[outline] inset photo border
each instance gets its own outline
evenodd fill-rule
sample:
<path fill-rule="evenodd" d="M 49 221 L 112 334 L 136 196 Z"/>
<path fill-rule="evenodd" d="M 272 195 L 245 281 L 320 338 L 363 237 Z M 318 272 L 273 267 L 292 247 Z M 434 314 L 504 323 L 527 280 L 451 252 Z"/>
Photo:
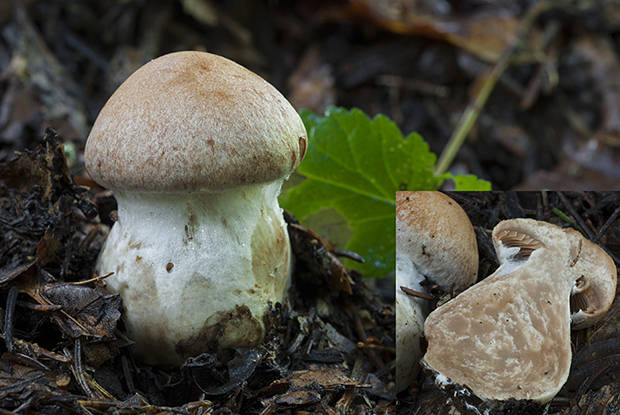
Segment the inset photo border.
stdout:
<path fill-rule="evenodd" d="M 617 298 L 617 269 L 620 264 L 620 192 L 509 191 L 504 192 L 398 192 L 396 206 L 396 326 L 397 347 L 396 376 L 399 413 L 448 414 L 457 409 L 465 413 L 570 413 L 572 407 L 589 405 L 597 414 L 618 399 L 617 364 L 613 361 L 620 347 L 620 303 Z"/>

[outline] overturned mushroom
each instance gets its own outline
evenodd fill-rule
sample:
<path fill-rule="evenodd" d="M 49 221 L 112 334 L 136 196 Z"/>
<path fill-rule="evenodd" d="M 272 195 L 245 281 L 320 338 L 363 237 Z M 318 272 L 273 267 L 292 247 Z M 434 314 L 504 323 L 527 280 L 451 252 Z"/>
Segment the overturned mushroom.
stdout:
<path fill-rule="evenodd" d="M 413 380 L 419 371 L 419 360 L 422 355 L 420 340 L 422 336 L 424 320 L 427 314 L 426 300 L 409 296 L 399 288 L 403 287 L 426 294 L 425 281 L 439 285 L 446 292 L 459 292 L 476 281 L 478 266 L 478 256 L 476 238 L 472 225 L 463 209 L 451 198 L 441 192 L 421 191 L 419 192 L 397 192 L 396 203 L 396 330 L 397 344 L 396 375 L 398 392 L 407 387 Z"/>
<path fill-rule="evenodd" d="M 118 222 L 113 226 L 97 264 L 99 273 L 115 272 L 107 281 L 109 289 L 122 296 L 127 328 L 139 357 L 149 363 L 179 363 L 189 356 L 217 347 L 250 347 L 260 342 L 264 333 L 262 317 L 269 303 L 283 301 L 290 270 L 290 251 L 287 231 L 277 199 L 283 181 L 300 163 L 306 149 L 306 131 L 298 114 L 276 89 L 260 77 L 228 59 L 204 52 L 176 52 L 153 60 L 136 71 L 119 87 L 101 111 L 89 136 L 85 151 L 86 167 L 94 180 L 113 190 L 118 203 Z"/>
<path fill-rule="evenodd" d="M 432 312 L 425 322 L 425 335 L 428 341 L 428 349 L 422 363 L 436 373 L 436 382 L 443 385 L 454 384 L 465 387 L 478 397 L 493 404 L 511 399 L 547 402 L 559 391 L 568 377 L 571 360 L 570 329 L 571 317 L 576 326 L 581 327 L 591 324 L 609 309 L 615 295 L 617 274 L 615 265 L 605 251 L 572 229 L 563 229 L 555 225 L 530 219 L 513 219 L 500 222 L 493 230 L 493 241 L 501 266 L 491 275 Z M 579 309 L 571 309 L 571 293 L 579 299 L 572 304 Z"/>

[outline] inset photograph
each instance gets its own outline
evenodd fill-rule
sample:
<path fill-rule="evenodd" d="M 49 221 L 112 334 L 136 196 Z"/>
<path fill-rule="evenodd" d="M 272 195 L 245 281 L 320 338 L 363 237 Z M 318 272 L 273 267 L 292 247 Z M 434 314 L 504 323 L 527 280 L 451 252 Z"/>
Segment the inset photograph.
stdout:
<path fill-rule="evenodd" d="M 396 200 L 396 380 L 399 413 L 434 414 L 470 413 L 581 414 L 583 407 L 600 414 L 620 404 L 620 388 L 616 358 L 620 345 L 620 306 L 617 300 L 617 268 L 620 263 L 620 192 L 533 192 L 398 192 Z"/>

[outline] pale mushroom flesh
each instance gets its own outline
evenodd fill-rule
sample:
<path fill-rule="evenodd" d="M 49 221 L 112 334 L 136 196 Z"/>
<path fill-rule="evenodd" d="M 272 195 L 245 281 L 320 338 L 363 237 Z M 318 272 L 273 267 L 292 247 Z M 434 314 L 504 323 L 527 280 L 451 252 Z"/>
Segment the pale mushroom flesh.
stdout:
<path fill-rule="evenodd" d="M 571 317 L 580 324 L 586 316 L 599 317 L 611 306 L 615 293 L 617 273 L 613 262 L 604 250 L 586 239 L 576 231 L 529 219 L 515 219 L 500 222 L 493 231 L 493 241 L 501 264 L 496 272 L 431 313 L 425 323 L 425 335 L 428 341 L 428 349 L 422 364 L 434 372 L 443 384 L 449 383 L 459 385 L 485 401 L 531 400 L 541 403 L 547 402 L 555 396 L 567 379 L 570 367 L 571 355 L 570 335 Z M 571 294 L 581 295 L 581 304 L 585 310 L 571 312 Z"/>

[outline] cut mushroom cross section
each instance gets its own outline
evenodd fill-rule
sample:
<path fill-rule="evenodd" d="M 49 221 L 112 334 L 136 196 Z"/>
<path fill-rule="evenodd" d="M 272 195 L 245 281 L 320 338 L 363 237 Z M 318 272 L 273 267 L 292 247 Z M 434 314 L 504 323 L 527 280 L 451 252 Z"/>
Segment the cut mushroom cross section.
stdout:
<path fill-rule="evenodd" d="M 617 274 L 614 263 L 603 250 L 572 229 L 563 229 L 554 225 L 529 219 L 515 219 L 500 222 L 493 231 L 493 241 L 500 260 L 500 268 L 493 274 L 434 311 L 427 318 L 424 329 L 429 345 L 422 364 L 435 372 L 440 380 L 467 387 L 482 400 L 505 401 L 510 399 L 546 402 L 553 398 L 568 378 L 571 358 L 570 333 L 571 318 L 578 327 L 591 324 L 609 309 L 615 294 Z M 571 294 L 578 295 L 582 309 L 571 312 L 570 300 Z"/>

